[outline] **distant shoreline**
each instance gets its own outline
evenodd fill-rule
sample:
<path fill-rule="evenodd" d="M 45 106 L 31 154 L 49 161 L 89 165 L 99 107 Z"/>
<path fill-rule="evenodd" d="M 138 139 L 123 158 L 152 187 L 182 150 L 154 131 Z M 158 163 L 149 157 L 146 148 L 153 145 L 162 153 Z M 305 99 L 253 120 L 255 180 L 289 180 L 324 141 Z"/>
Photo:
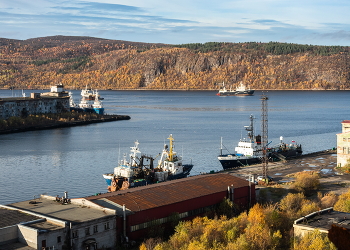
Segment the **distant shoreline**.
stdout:
<path fill-rule="evenodd" d="M 136 89 L 98 89 L 101 91 L 201 91 L 205 92 L 214 91 L 218 91 L 218 89 L 143 89 L 138 88 Z M 334 89 L 253 89 L 256 91 L 350 91 L 350 89 L 344 89 L 340 90 Z M 25 90 L 29 91 L 44 90 L 50 90 L 48 89 L 22 89 L 16 88 L 12 90 Z M 67 91 L 76 90 L 82 90 L 80 89 L 66 89 Z M 0 90 L 10 90 L 12 89 L 4 88 L 0 88 Z"/>

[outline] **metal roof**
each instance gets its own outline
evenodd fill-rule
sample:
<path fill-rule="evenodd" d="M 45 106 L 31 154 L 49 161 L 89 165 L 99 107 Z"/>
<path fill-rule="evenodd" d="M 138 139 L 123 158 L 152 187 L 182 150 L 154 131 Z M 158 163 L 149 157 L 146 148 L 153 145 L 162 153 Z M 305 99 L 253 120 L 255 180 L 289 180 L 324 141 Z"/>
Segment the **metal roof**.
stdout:
<path fill-rule="evenodd" d="M 211 174 L 194 176 L 185 178 L 136 188 L 104 194 L 96 196 L 87 197 L 85 198 L 100 205 L 100 200 L 107 201 L 111 204 L 114 204 L 118 211 L 124 203 L 128 210 L 135 212 L 171 204 L 200 197 L 209 195 L 220 192 L 226 191 L 228 186 L 233 185 L 234 188 L 244 187 L 249 185 L 249 182 L 233 175 L 224 173 L 220 173 L 218 174 Z"/>

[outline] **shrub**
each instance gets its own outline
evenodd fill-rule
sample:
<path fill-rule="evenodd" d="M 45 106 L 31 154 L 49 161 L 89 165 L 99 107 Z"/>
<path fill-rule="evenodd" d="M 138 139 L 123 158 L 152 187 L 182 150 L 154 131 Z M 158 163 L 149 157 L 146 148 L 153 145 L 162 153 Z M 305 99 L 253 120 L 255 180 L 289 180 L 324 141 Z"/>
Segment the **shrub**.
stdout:
<path fill-rule="evenodd" d="M 319 180 L 319 176 L 315 172 L 311 172 L 305 171 L 306 172 L 301 172 L 296 175 L 296 179 L 293 186 L 298 192 L 301 192 L 305 194 L 310 194 L 310 192 L 318 189 L 320 184 Z"/>

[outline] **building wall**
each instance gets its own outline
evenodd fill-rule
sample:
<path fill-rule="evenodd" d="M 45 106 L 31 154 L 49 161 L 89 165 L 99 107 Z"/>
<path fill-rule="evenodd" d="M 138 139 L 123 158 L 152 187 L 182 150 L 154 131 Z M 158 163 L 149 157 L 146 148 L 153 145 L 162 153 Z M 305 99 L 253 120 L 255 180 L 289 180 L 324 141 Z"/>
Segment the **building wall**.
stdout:
<path fill-rule="evenodd" d="M 18 232 L 17 225 L 13 225 L 13 226 L 6 227 L 4 228 L 0 228 L 0 245 L 6 244 L 8 243 L 17 242 L 18 238 Z"/>
<path fill-rule="evenodd" d="M 180 219 L 185 220 L 190 220 L 207 212 L 206 208 L 213 210 L 213 206 L 222 202 L 224 198 L 228 198 L 228 190 L 200 197 L 185 201 L 151 209 L 137 212 L 127 216 L 127 220 L 126 233 L 129 240 L 136 240 L 140 238 L 145 237 L 150 226 L 153 223 L 158 224 L 169 223 L 169 218 L 172 214 L 177 213 L 180 215 Z M 234 194 L 233 196 L 234 202 L 243 208 L 248 208 L 250 199 L 249 198 L 249 186 L 234 189 Z M 119 218 L 118 223 L 118 235 L 123 235 L 123 218 Z M 252 205 L 255 201 L 255 185 L 252 184 L 251 191 Z"/>
<path fill-rule="evenodd" d="M 344 167 L 347 163 L 348 159 L 350 159 L 350 121 L 343 121 L 342 124 L 342 133 L 338 134 L 337 135 L 337 167 Z"/>
<path fill-rule="evenodd" d="M 28 227 L 24 225 L 18 225 L 18 238 L 19 242 L 26 244 L 31 247 L 37 249 L 38 249 L 38 230 Z"/>
<path fill-rule="evenodd" d="M 96 241 L 98 248 L 106 247 L 114 247 L 116 244 L 116 221 L 115 216 L 109 216 L 109 217 L 77 224 L 71 226 L 71 241 L 74 250 L 85 250 L 84 242 L 90 239 Z"/>
<path fill-rule="evenodd" d="M 294 232 L 294 236 L 297 237 L 304 237 L 307 233 L 311 233 L 313 230 L 317 229 L 322 233 L 327 233 L 328 235 L 328 230 L 323 229 L 321 228 L 317 228 L 301 224 L 294 224 L 293 226 Z"/>
<path fill-rule="evenodd" d="M 69 97 L 64 97 L 34 98 L 21 97 L 17 98 L 6 98 L 0 99 L 0 119 L 7 119 L 13 116 L 16 117 L 20 117 L 24 115 L 36 114 L 49 113 L 59 113 L 69 111 Z"/>
<path fill-rule="evenodd" d="M 66 238 L 66 234 L 67 230 L 66 228 L 62 229 L 56 230 L 42 233 L 38 232 L 37 241 L 37 249 L 40 250 L 42 249 L 42 242 L 45 241 L 46 243 L 46 247 L 50 247 L 50 249 L 62 249 L 62 247 Z M 60 238 L 60 240 L 57 239 Z"/>

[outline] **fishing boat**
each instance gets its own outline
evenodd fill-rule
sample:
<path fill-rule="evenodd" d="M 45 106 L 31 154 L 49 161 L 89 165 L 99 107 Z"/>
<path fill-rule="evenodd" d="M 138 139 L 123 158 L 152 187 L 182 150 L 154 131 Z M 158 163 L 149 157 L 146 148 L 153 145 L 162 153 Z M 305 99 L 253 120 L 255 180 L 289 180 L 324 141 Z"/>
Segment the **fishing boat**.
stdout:
<path fill-rule="evenodd" d="M 111 192 L 141 186 L 177 179 L 184 178 L 188 176 L 193 168 L 193 164 L 182 164 L 182 157 L 177 155 L 174 149 L 174 139 L 171 134 L 168 139 L 170 140 L 169 146 L 165 144 L 157 166 L 154 166 L 154 159 L 153 157 L 142 154 L 138 147 L 139 143 L 137 140 L 132 148 L 131 146 L 130 160 L 127 160 L 125 154 L 123 160 L 114 169 L 114 173 L 102 174 L 108 186 L 108 191 Z"/>
<path fill-rule="evenodd" d="M 251 90 L 250 88 L 245 86 L 241 81 L 240 84 L 234 89 L 233 90 L 231 86 L 228 90 L 223 82 L 221 85 L 221 87 L 219 90 L 217 94 L 219 96 L 249 96 L 253 95 L 255 90 Z"/>
<path fill-rule="evenodd" d="M 224 154 L 223 151 L 224 149 L 228 150 L 223 146 L 222 139 L 221 140 L 220 154 L 218 158 L 223 168 L 226 169 L 235 168 L 250 165 L 261 163 L 263 155 L 263 150 L 260 135 L 254 136 L 254 119 L 253 115 L 250 115 L 250 125 L 244 127 L 247 132 L 247 137 L 240 140 L 237 147 L 235 147 L 235 153 L 230 153 Z M 280 137 L 280 143 L 275 146 L 269 147 L 270 141 L 267 145 L 267 157 L 272 161 L 280 160 L 284 160 L 287 158 L 294 157 L 302 154 L 302 147 L 293 140 L 291 144 L 287 144 L 283 142 L 283 137 Z"/>
<path fill-rule="evenodd" d="M 91 91 L 93 90 L 87 88 L 87 85 L 86 88 L 81 90 L 81 98 L 87 101 L 91 101 L 95 100 L 96 95 L 95 95 L 94 91 Z M 97 96 L 99 100 L 103 100 L 105 98 L 103 98 L 98 95 L 99 96 Z"/>

